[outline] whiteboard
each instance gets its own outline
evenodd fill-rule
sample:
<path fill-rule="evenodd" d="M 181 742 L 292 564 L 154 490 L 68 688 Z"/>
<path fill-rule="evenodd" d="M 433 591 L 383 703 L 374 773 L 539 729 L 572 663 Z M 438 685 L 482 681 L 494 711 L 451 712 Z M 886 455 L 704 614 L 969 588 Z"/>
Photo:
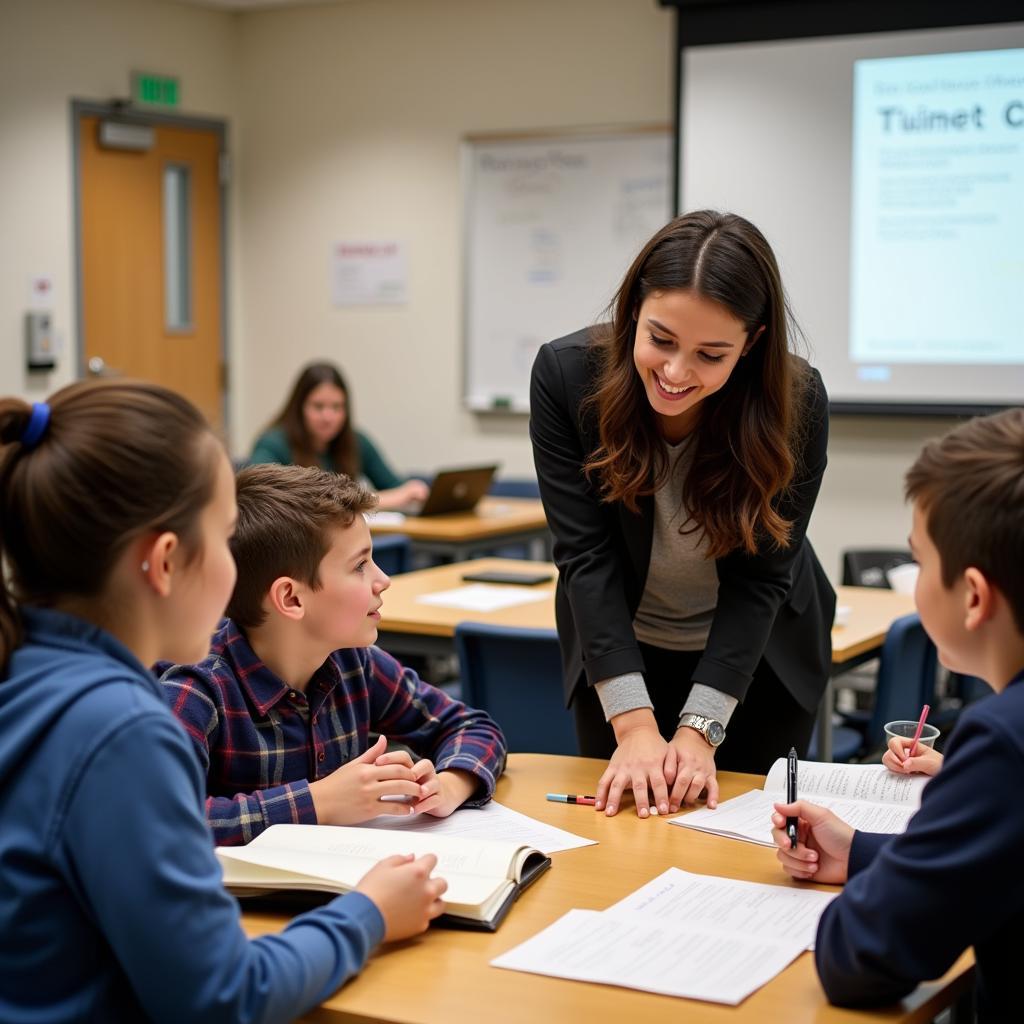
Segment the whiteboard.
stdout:
<path fill-rule="evenodd" d="M 671 141 L 668 127 L 601 132 L 602 133 L 467 139 L 462 149 L 465 199 L 464 292 L 464 400 L 474 411 L 528 412 L 529 372 L 541 344 L 599 321 L 640 247 L 671 218 Z"/>

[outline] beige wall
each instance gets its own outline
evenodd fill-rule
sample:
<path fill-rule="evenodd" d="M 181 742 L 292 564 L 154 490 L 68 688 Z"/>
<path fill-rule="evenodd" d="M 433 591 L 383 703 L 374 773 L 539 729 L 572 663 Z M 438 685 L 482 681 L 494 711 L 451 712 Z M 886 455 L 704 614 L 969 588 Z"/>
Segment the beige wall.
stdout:
<path fill-rule="evenodd" d="M 139 69 L 178 75 L 182 81 L 182 113 L 229 120 L 229 139 L 238 132 L 234 122 L 237 38 L 236 15 L 156 0 L 0 0 L 0 379 L 4 391 L 36 399 L 76 378 L 78 359 L 74 304 L 75 270 L 70 106 L 72 98 L 103 101 L 130 94 L 130 71 Z M 55 325 L 65 347 L 54 372 L 29 374 L 24 365 L 23 316 L 28 306 L 30 277 L 41 273 L 53 276 Z M 231 320 L 239 319 L 238 288 L 232 288 Z M 238 223 L 237 206 L 228 221 Z"/>
<path fill-rule="evenodd" d="M 401 469 L 497 458 L 511 475 L 532 472 L 525 418 L 478 418 L 461 406 L 459 141 L 466 133 L 671 120 L 673 16 L 651 0 L 366 0 L 231 15 L 154 0 L 1 0 L 0 19 L 0 380 L 18 393 L 43 393 L 73 377 L 72 295 L 73 269 L 68 105 L 70 97 L 102 98 L 125 93 L 130 68 L 142 67 L 182 76 L 187 112 L 229 118 L 234 159 L 231 323 L 233 444 L 240 455 L 281 400 L 298 365 L 313 357 L 330 357 L 343 364 L 353 386 L 357 418 Z M 831 464 L 810 531 L 826 569 L 834 577 L 843 545 L 902 544 L 908 528 L 899 479 L 924 438 L 944 427 L 941 421 L 836 418 L 832 423 Z M 402 309 L 338 310 L 330 302 L 329 259 L 331 243 L 345 237 L 397 237 L 409 241 L 412 301 Z M 53 273 L 59 297 L 56 317 L 70 344 L 58 372 L 29 382 L 23 369 L 21 324 L 30 273 Z"/>

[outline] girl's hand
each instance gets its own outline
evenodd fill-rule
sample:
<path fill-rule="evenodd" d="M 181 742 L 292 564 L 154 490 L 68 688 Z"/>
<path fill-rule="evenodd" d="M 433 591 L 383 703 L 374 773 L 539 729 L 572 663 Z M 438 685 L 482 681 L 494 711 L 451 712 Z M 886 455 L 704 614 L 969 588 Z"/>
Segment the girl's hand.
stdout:
<path fill-rule="evenodd" d="M 891 771 L 902 774 L 922 774 L 933 777 L 939 770 L 943 762 L 943 755 L 931 748 L 919 743 L 916 755 L 910 759 L 907 755 L 912 744 L 910 739 L 899 737 L 890 737 L 888 748 L 882 759 L 882 763 Z"/>
<path fill-rule="evenodd" d="M 444 879 L 430 877 L 438 858 L 431 853 L 415 859 L 412 854 L 390 856 L 377 864 L 356 884 L 355 891 L 363 893 L 376 905 L 385 922 L 385 941 L 401 940 L 423 932 L 432 920 L 444 912 L 444 903 L 441 898 L 448 886 Z"/>

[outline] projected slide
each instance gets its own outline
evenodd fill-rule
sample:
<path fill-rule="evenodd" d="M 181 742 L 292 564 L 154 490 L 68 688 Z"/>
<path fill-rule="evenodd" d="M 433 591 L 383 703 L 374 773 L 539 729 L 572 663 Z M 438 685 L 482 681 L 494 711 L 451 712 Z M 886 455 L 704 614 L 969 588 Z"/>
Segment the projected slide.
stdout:
<path fill-rule="evenodd" d="M 855 61 L 853 83 L 850 356 L 862 381 L 886 381 L 894 364 L 1024 365 L 1024 320 L 1021 297 L 1024 287 L 1024 48 Z"/>

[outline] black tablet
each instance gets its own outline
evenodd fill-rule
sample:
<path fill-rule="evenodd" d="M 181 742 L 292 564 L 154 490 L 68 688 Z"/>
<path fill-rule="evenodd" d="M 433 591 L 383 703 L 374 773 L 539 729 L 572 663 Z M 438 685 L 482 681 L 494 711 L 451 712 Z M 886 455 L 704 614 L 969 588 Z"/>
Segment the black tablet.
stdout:
<path fill-rule="evenodd" d="M 483 571 L 465 574 L 461 577 L 464 582 L 477 582 L 501 584 L 527 585 L 528 586 L 550 581 L 553 577 L 551 573 L 543 572 L 525 572 L 501 570 Z"/>

